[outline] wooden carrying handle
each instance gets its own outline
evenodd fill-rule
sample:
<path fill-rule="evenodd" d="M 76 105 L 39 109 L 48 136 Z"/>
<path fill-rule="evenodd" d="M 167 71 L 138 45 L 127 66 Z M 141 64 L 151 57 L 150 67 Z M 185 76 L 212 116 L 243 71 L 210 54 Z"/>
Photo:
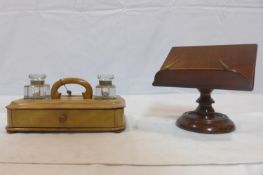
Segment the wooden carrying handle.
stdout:
<path fill-rule="evenodd" d="M 91 99 L 92 97 L 93 91 L 91 85 L 86 81 L 82 79 L 78 78 L 64 78 L 62 79 L 61 79 L 54 83 L 51 90 L 51 98 L 54 99 L 60 99 L 61 95 L 62 94 L 58 92 L 58 89 L 62 86 L 66 84 L 78 84 L 83 86 L 86 90 L 86 91 L 82 93 L 83 98 L 86 99 Z"/>

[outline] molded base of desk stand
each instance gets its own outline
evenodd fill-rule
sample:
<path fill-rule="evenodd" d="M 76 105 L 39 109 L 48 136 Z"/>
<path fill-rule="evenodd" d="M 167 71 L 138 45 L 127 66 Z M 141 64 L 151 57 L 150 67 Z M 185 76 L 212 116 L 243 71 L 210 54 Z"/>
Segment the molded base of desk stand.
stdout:
<path fill-rule="evenodd" d="M 227 133 L 231 132 L 235 130 L 235 126 L 233 122 L 225 115 L 220 113 L 216 113 L 212 107 L 212 103 L 215 101 L 211 98 L 211 94 L 212 90 L 210 89 L 199 89 L 199 90 L 201 94 L 197 101 L 199 105 L 195 111 L 186 112 L 177 120 L 176 125 L 181 128 L 189 131 L 201 133 L 214 134 Z"/>

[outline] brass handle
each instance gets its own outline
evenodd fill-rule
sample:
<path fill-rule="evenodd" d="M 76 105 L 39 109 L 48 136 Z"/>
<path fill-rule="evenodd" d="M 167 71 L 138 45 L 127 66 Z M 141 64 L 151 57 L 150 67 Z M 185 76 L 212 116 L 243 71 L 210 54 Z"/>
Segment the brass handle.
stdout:
<path fill-rule="evenodd" d="M 86 99 L 91 99 L 92 97 L 93 91 L 91 85 L 86 81 L 82 79 L 78 78 L 64 78 L 62 79 L 61 79 L 54 83 L 51 89 L 51 98 L 54 99 L 59 99 L 61 97 L 61 93 L 58 92 L 58 89 L 62 86 L 66 84 L 78 84 L 82 86 L 86 89 L 86 91 L 82 93 L 83 98 Z"/>
<path fill-rule="evenodd" d="M 67 119 L 67 115 L 63 114 L 60 116 L 59 117 L 59 122 L 61 123 L 65 123 Z"/>

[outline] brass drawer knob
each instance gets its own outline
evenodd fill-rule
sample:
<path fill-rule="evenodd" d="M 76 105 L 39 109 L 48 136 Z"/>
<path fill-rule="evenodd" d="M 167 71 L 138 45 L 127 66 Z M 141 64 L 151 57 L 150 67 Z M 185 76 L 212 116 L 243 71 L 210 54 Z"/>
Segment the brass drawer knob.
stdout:
<path fill-rule="evenodd" d="M 66 114 L 61 114 L 63 115 L 59 116 L 59 122 L 61 123 L 65 123 L 67 119 L 68 118 Z"/>

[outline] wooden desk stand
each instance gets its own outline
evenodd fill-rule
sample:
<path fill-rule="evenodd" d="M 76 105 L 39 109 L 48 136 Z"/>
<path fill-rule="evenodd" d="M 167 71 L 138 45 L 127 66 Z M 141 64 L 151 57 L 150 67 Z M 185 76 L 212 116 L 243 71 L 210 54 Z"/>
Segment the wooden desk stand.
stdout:
<path fill-rule="evenodd" d="M 168 56 L 162 66 L 160 71 L 157 72 L 153 83 L 154 86 L 182 87 L 199 89 L 201 95 L 197 101 L 199 105 L 195 111 L 186 112 L 177 120 L 176 125 L 181 128 L 190 131 L 202 133 L 216 134 L 219 133 L 227 133 L 233 131 L 235 127 L 234 123 L 224 114 L 215 112 L 212 106 L 213 100 L 210 95 L 213 89 L 239 90 L 250 91 L 254 89 L 254 82 L 256 58 L 257 46 L 256 44 L 243 44 L 239 45 L 227 45 L 205 46 L 199 46 L 177 47 L 172 48 Z"/>

